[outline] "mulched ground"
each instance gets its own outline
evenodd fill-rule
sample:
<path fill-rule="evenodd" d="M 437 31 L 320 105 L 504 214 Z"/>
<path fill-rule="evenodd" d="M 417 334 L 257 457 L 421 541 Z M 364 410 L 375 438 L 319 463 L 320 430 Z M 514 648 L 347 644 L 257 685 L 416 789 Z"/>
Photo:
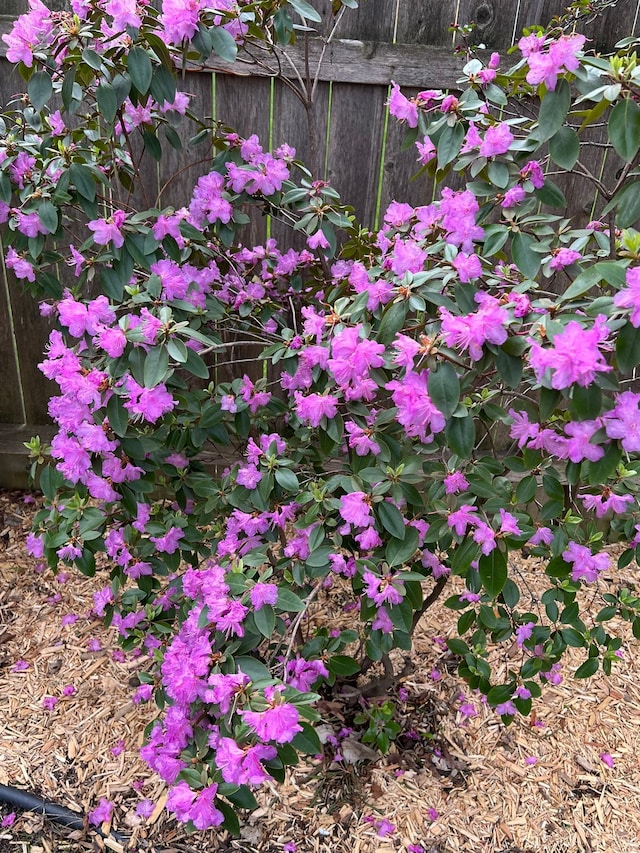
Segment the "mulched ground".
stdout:
<path fill-rule="evenodd" d="M 302 853 L 407 853 L 410 845 L 421 845 L 425 853 L 514 853 L 596 851 L 627 853 L 640 850 L 640 662 L 637 645 L 625 631 L 625 656 L 610 678 L 598 675 L 588 683 L 571 680 L 570 673 L 582 660 L 577 653 L 566 662 L 563 684 L 548 688 L 532 716 L 507 728 L 473 696 L 477 716 L 465 717 L 461 712 L 463 686 L 455 675 L 455 664 L 439 641 L 453 625 L 452 614 L 439 605 L 424 617 L 415 638 L 414 671 L 403 679 L 402 732 L 388 756 L 374 760 L 351 750 L 350 763 L 318 762 L 293 768 L 284 786 L 265 786 L 259 793 L 260 810 L 246 817 L 238 840 L 212 832 L 189 836 L 162 808 L 166 795 L 164 784 L 138 758 L 144 726 L 154 718 L 154 707 L 130 701 L 146 661 L 129 656 L 122 660 L 113 633 L 89 615 L 93 593 L 107 581 L 38 571 L 23 547 L 33 508 L 22 493 L 0 493 L 0 783 L 26 789 L 86 815 L 104 796 L 116 804 L 111 828 L 131 838 L 126 849 L 162 853 L 237 851 L 244 853 L 280 853 L 294 849 Z M 86 850 L 125 850 L 119 842 L 87 832 L 62 829 L 31 813 L 18 813 L 14 825 L 0 829 L 0 853 L 68 853 Z M 518 566 L 535 599 L 541 565 L 531 560 Z M 149 820 L 136 816 L 136 805 L 145 797 L 158 805 Z M 630 567 L 611 583 L 632 583 L 638 570 Z M 378 835 L 384 819 L 395 825 L 389 836 Z M 339 728 L 342 709 L 326 706 Z M 52 710 L 42 708 L 46 696 L 59 699 Z M 614 758 L 611 769 L 599 757 L 605 752 Z M 11 810 L 0 802 L 0 819 Z"/>

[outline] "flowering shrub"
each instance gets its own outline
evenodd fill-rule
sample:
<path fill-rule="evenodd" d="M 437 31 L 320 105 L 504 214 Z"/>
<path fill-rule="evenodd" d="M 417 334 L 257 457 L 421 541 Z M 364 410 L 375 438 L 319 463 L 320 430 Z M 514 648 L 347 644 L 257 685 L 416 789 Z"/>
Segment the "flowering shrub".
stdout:
<path fill-rule="evenodd" d="M 610 59 L 588 55 L 584 37 L 563 27 L 524 35 L 517 64 L 502 72 L 497 54 L 486 64 L 470 53 L 458 95 L 428 90 L 409 100 L 394 83 L 388 108 L 406 127 L 421 167 L 441 183 L 451 171 L 464 176 L 464 190 L 445 188 L 424 207 L 392 202 L 378 234 L 359 229 L 330 186 L 310 175 L 286 145 L 274 152 L 196 115 L 174 72 L 186 60 L 205 61 L 212 50 L 229 59 L 248 41 L 289 43 L 299 22 L 319 17 L 305 1 L 186 3 L 164 0 L 162 11 L 124 0 L 72 0 L 73 13 L 50 13 L 39 0 L 30 0 L 30 12 L 19 19 L 6 42 L 27 83 L 27 100 L 3 122 L 0 149 L 0 203 L 5 263 L 57 320 L 41 370 L 61 389 L 49 406 L 59 431 L 48 449 L 32 441 L 33 458 L 52 457 L 39 475 L 46 502 L 28 542 L 33 555 L 50 563 L 109 573 L 110 582 L 96 597 L 94 611 L 118 627 L 126 648 L 142 646 L 154 659 L 142 682 L 153 686 L 160 713 L 141 752 L 170 787 L 168 808 L 192 827 L 237 826 L 234 808 L 256 805 L 251 789 L 322 746 L 313 726 L 318 696 L 349 684 L 350 695 L 366 696 L 377 663 L 393 682 L 393 649 L 409 650 L 418 619 L 446 589 L 456 619 L 447 645 L 460 659 L 459 673 L 506 720 L 528 712 L 546 682 L 555 681 L 567 646 L 586 650 L 577 678 L 609 671 L 622 643 L 604 624 L 622 616 L 640 637 L 640 601 L 629 588 L 609 589 L 605 577 L 613 559 L 603 545 L 622 541 L 619 568 L 633 562 L 639 540 L 636 461 L 640 447 L 640 397 L 630 379 L 640 359 L 640 234 L 636 231 L 640 77 L 630 39 Z M 181 121 L 214 146 L 209 171 L 197 180 L 186 207 L 131 210 L 123 200 L 138 181 L 141 145 L 152 159 L 181 142 L 174 128 Z M 307 239 L 307 249 L 281 252 L 273 240 L 250 248 L 240 241 L 250 205 L 292 223 Z M 620 173 L 614 186 L 606 186 L 580 163 L 583 134 L 603 116 Z M 561 215 L 567 201 L 549 171 L 572 171 L 593 185 L 599 218 L 580 228 Z M 524 549 L 541 558 L 549 585 L 534 613 L 524 609 L 511 557 Z M 318 601 L 330 601 L 334 590 L 348 596 L 357 619 L 332 632 L 311 616 Z M 262 378 L 226 361 L 231 334 L 254 347 L 265 367 Z M 386 705 L 368 740 L 383 745 L 395 736 Z M 223 450 L 229 465 L 215 477 L 200 459 L 212 445 Z M 502 645 L 504 662 L 492 670 L 487 653 Z"/>

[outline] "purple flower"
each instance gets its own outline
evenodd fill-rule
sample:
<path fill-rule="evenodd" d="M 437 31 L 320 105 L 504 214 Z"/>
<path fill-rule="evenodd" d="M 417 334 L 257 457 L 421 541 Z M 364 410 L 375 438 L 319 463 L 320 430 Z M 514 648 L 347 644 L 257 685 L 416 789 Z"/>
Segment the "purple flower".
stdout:
<path fill-rule="evenodd" d="M 512 700 L 507 701 L 499 704 L 495 706 L 495 711 L 498 715 L 505 716 L 512 716 L 517 713 L 517 709 Z"/>
<path fill-rule="evenodd" d="M 483 354 L 482 348 L 485 342 L 499 345 L 505 342 L 508 336 L 505 326 L 509 321 L 509 313 L 499 305 L 498 300 L 487 294 L 477 294 L 476 299 L 480 304 L 478 311 L 471 314 L 460 316 L 453 316 L 444 306 L 439 309 L 442 320 L 441 333 L 447 346 L 457 347 L 463 350 L 468 350 L 471 358 L 476 361 L 482 358 Z"/>
<path fill-rule="evenodd" d="M 609 752 L 602 752 L 599 756 L 600 760 L 609 768 L 613 768 L 614 764 L 614 760 Z"/>
<path fill-rule="evenodd" d="M 583 386 L 589 386 L 594 380 L 598 372 L 610 372 L 611 368 L 605 361 L 600 347 L 605 343 L 609 333 L 604 316 L 599 314 L 592 329 L 584 329 L 577 321 L 570 321 L 562 331 L 554 337 L 552 347 L 544 348 L 533 341 L 530 353 L 530 363 L 540 383 L 548 369 L 551 373 L 551 387 L 559 390 L 570 387 L 574 383 Z"/>
<path fill-rule="evenodd" d="M 52 711 L 58 703 L 58 698 L 50 696 L 45 696 L 42 701 L 42 708 L 48 711 Z"/>
<path fill-rule="evenodd" d="M 385 817 L 384 819 L 377 821 L 376 824 L 377 835 L 382 838 L 392 834 L 396 831 L 396 826 L 387 819 Z"/>
<path fill-rule="evenodd" d="M 137 705 L 150 700 L 152 696 L 153 692 L 153 686 L 150 684 L 141 684 L 136 690 L 132 698 L 133 704 Z"/>
<path fill-rule="evenodd" d="M 154 536 L 150 536 L 150 541 L 156 545 L 157 550 L 164 553 L 172 554 L 178 551 L 180 540 L 184 538 L 184 532 L 180 527 L 172 526 L 164 535 L 156 537 Z"/>
<path fill-rule="evenodd" d="M 243 719 L 256 733 L 262 741 L 273 741 L 277 743 L 288 743 L 294 738 L 296 733 L 302 731 L 302 727 L 298 723 L 299 715 L 297 710 L 292 704 L 285 703 L 281 704 L 275 704 L 263 712 L 243 711 Z M 265 696 L 268 689 L 265 690 Z"/>
<path fill-rule="evenodd" d="M 74 685 L 72 684 L 68 684 L 66 685 L 65 685 L 62 691 L 63 696 L 70 696 L 76 693 L 76 689 Z"/>
<path fill-rule="evenodd" d="M 105 798 L 101 798 L 98 806 L 89 813 L 89 822 L 94 825 L 99 825 L 105 822 L 110 822 L 114 808 L 114 804 Z"/>
<path fill-rule="evenodd" d="M 446 425 L 446 419 L 433 402 L 428 392 L 428 371 L 424 370 L 419 373 L 409 370 L 402 379 L 392 381 L 386 384 L 385 389 L 392 391 L 393 404 L 398 408 L 396 419 L 404 428 L 408 436 L 417 437 L 425 444 L 431 443 L 434 434 L 442 432 Z"/>
<path fill-rule="evenodd" d="M 155 809 L 155 805 L 153 801 L 149 799 L 145 799 L 137 804 L 136 809 L 136 814 L 145 819 L 149 818 L 153 813 Z"/>
<path fill-rule="evenodd" d="M 14 672 L 21 672 L 29 669 L 30 665 L 26 660 L 20 659 L 14 664 L 13 669 Z"/>
<path fill-rule="evenodd" d="M 358 527 L 367 527 L 373 520 L 371 512 L 371 501 L 368 495 L 363 492 L 355 491 L 341 497 L 339 511 L 341 516 L 344 520 L 348 524 Z"/>
<path fill-rule="evenodd" d="M 610 565 L 610 557 L 606 552 L 601 552 L 593 555 L 589 547 L 582 545 L 572 541 L 566 550 L 562 553 L 562 557 L 565 562 L 573 564 L 572 577 L 573 581 L 584 580 L 587 582 L 595 582 L 601 572 L 609 569 Z"/>
<path fill-rule="evenodd" d="M 106 245 L 113 241 L 114 248 L 121 248 L 124 243 L 124 236 L 121 232 L 121 229 L 124 224 L 126 217 L 125 211 L 117 209 L 109 219 L 101 218 L 87 222 L 87 227 L 94 232 L 94 240 L 97 245 Z"/>
<path fill-rule="evenodd" d="M 550 269 L 557 270 L 562 269 L 574 263 L 582 257 L 580 252 L 567 248 L 561 248 L 555 251 L 552 259 L 549 265 Z"/>
<path fill-rule="evenodd" d="M 391 115 L 395 117 L 398 121 L 406 121 L 408 126 L 412 128 L 417 127 L 418 121 L 418 110 L 416 104 L 410 101 L 401 93 L 398 84 L 391 80 L 392 90 L 387 104 Z"/>
<path fill-rule="evenodd" d="M 250 589 L 250 598 L 252 606 L 257 610 L 261 609 L 265 605 L 276 605 L 278 597 L 278 588 L 276 584 L 258 582 Z"/>
<path fill-rule="evenodd" d="M 535 623 L 531 622 L 528 622 L 517 627 L 515 632 L 517 645 L 522 648 L 524 644 L 527 640 L 531 638 L 533 631 L 534 626 L 535 628 Z"/>
<path fill-rule="evenodd" d="M 318 427 L 321 422 L 323 417 L 330 419 L 334 418 L 337 412 L 338 400 L 334 395 L 313 393 L 305 396 L 296 390 L 294 394 L 296 412 L 301 422 L 308 423 L 313 427 Z"/>
<path fill-rule="evenodd" d="M 620 308 L 631 308 L 632 312 L 629 319 L 632 325 L 637 328 L 640 327 L 640 267 L 633 267 L 626 270 L 626 288 L 622 288 L 614 297 L 614 304 Z"/>
<path fill-rule="evenodd" d="M 16 812 L 11 812 L 3 817 L 0 823 L 0 828 L 7 828 L 11 827 L 14 823 L 16 819 Z"/>

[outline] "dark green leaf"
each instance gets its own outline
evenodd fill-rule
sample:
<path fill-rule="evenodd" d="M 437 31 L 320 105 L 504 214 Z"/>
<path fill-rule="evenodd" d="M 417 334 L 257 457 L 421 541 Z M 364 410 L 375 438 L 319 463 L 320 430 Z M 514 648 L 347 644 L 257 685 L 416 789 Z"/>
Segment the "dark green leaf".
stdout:
<path fill-rule="evenodd" d="M 305 0 L 288 0 L 288 4 L 304 19 L 318 23 L 322 23 L 322 16 Z"/>
<path fill-rule="evenodd" d="M 452 126 L 446 125 L 439 137 L 437 145 L 437 155 L 438 169 L 441 170 L 450 163 L 458 156 L 464 140 L 465 130 L 462 123 L 457 122 Z"/>
<path fill-rule="evenodd" d="M 128 424 L 128 417 L 127 412 L 124 408 L 121 398 L 113 393 L 108 402 L 106 408 L 107 418 L 110 426 L 114 433 L 119 437 L 125 436 Z"/>
<path fill-rule="evenodd" d="M 536 244 L 536 240 L 529 234 L 522 232 L 518 232 L 512 236 L 511 243 L 512 254 L 513 260 L 525 277 L 530 279 L 534 279 L 541 265 L 541 256 L 539 253 L 532 251 L 532 246 Z"/>
<path fill-rule="evenodd" d="M 596 657 L 591 657 L 582 664 L 575 672 L 574 677 L 580 679 L 585 678 L 589 678 L 597 672 L 599 665 L 599 659 Z"/>
<path fill-rule="evenodd" d="M 253 611 L 253 616 L 256 627 L 261 634 L 266 638 L 271 637 L 275 628 L 276 618 L 273 608 L 269 605 L 264 605 L 260 608 Z"/>
<path fill-rule="evenodd" d="M 296 492 L 299 488 L 299 484 L 298 479 L 293 470 L 286 468 L 278 468 L 275 472 L 275 480 L 282 488 L 289 492 Z"/>
<path fill-rule="evenodd" d="M 433 403 L 445 418 L 449 418 L 457 408 L 460 395 L 460 385 L 456 371 L 451 364 L 444 362 L 438 365 L 437 369 L 431 370 L 428 377 L 428 391 Z"/>
<path fill-rule="evenodd" d="M 566 198 L 561 189 L 553 182 L 547 179 L 542 187 L 534 189 L 534 193 L 541 203 L 551 207 L 566 208 L 568 203 Z"/>
<path fill-rule="evenodd" d="M 292 746 L 299 752 L 309 755 L 316 755 L 322 753 L 322 746 L 318 736 L 315 730 L 312 726 L 307 723 L 302 723 L 303 731 L 297 733 L 291 742 Z"/>
<path fill-rule="evenodd" d="M 456 455 L 462 458 L 468 458 L 471 454 L 475 441 L 475 427 L 473 419 L 469 416 L 460 418 L 452 417 L 448 422 L 445 430 L 445 434 L 448 446 Z"/>
<path fill-rule="evenodd" d="M 580 141 L 577 133 L 572 127 L 566 126 L 562 126 L 549 141 L 549 153 L 553 161 L 560 167 L 569 171 L 573 168 L 579 156 L 580 146 Z"/>
<path fill-rule="evenodd" d="M 360 665 L 351 657 L 344 655 L 333 655 L 328 662 L 328 668 L 333 674 L 339 677 L 348 677 L 354 675 L 360 671 Z"/>
<path fill-rule="evenodd" d="M 38 212 L 41 222 L 52 235 L 58 230 L 58 211 L 54 205 L 49 201 L 42 201 L 38 208 Z"/>
<path fill-rule="evenodd" d="M 564 124 L 571 102 L 571 93 L 569 84 L 565 79 L 560 79 L 555 89 L 546 92 L 540 105 L 538 129 L 535 133 L 536 138 L 541 142 L 545 142 L 555 135 Z"/>
<path fill-rule="evenodd" d="M 609 139 L 619 156 L 627 162 L 631 162 L 640 147 L 640 106 L 629 98 L 624 98 L 615 105 L 610 114 L 608 128 Z"/>
<path fill-rule="evenodd" d="M 387 344 L 393 340 L 398 332 L 402 329 L 405 321 L 407 307 L 406 302 L 404 300 L 392 302 L 386 307 L 380 323 L 377 339 L 380 343 Z"/>
<path fill-rule="evenodd" d="M 522 378 L 523 370 L 523 359 L 508 354 L 502 349 L 498 349 L 495 354 L 495 359 L 497 370 L 505 384 L 510 388 L 516 388 L 519 384 Z"/>
<path fill-rule="evenodd" d="M 237 45 L 233 37 L 227 30 L 222 27 L 216 27 L 209 30 L 209 35 L 211 42 L 212 49 L 224 60 L 230 62 L 235 61 L 237 55 L 238 49 Z"/>
<path fill-rule="evenodd" d="M 163 66 L 154 69 L 150 88 L 152 96 L 162 106 L 165 102 L 174 103 L 176 95 L 176 84 L 174 75 Z"/>
<path fill-rule="evenodd" d="M 145 95 L 148 91 L 150 86 L 153 74 L 153 66 L 150 58 L 146 50 L 139 45 L 135 45 L 129 51 L 127 58 L 127 68 L 133 84 L 135 88 L 141 95 Z"/>
<path fill-rule="evenodd" d="M 640 328 L 636 328 L 630 323 L 628 323 L 620 329 L 616 337 L 616 359 L 620 370 L 625 373 L 632 372 L 640 363 Z"/>
<path fill-rule="evenodd" d="M 419 535 L 417 530 L 412 525 L 405 528 L 403 540 L 392 538 L 388 542 L 385 553 L 385 559 L 389 565 L 393 567 L 402 565 L 408 562 L 414 555 L 419 545 Z"/>
<path fill-rule="evenodd" d="M 572 412 L 576 414 L 578 420 L 592 420 L 596 418 L 601 414 L 602 402 L 602 391 L 597 385 L 593 384 L 588 386 L 573 385 L 573 389 L 571 405 Z"/>
<path fill-rule="evenodd" d="M 506 554 L 496 547 L 489 555 L 483 555 L 480 557 L 478 570 L 479 576 L 486 591 L 493 598 L 497 597 L 503 589 L 507 579 L 507 561 Z"/>
<path fill-rule="evenodd" d="M 96 98 L 101 116 L 107 123 L 111 124 L 114 122 L 118 107 L 118 98 L 115 90 L 112 85 L 104 83 L 100 85 L 96 91 Z"/>
<path fill-rule="evenodd" d="M 386 501 L 381 501 L 377 506 L 377 513 L 379 519 L 386 531 L 399 540 L 404 540 L 405 536 L 405 528 L 404 519 L 398 508 L 391 503 Z"/>
<path fill-rule="evenodd" d="M 47 72 L 43 71 L 37 71 L 30 77 L 27 87 L 29 98 L 35 110 L 40 111 L 44 105 L 52 95 L 53 90 L 51 78 Z"/>
<path fill-rule="evenodd" d="M 92 171 L 86 166 L 82 164 L 72 164 L 69 169 L 70 179 L 75 186 L 79 195 L 91 202 L 95 201 L 96 193 L 96 183 Z"/>
<path fill-rule="evenodd" d="M 278 598 L 276 606 L 280 611 L 295 612 L 299 612 L 305 610 L 305 604 L 295 593 L 285 588 L 280 587 L 278 591 Z"/>
<path fill-rule="evenodd" d="M 164 381 L 168 372 L 168 354 L 165 346 L 157 346 L 150 349 L 146 355 L 144 362 L 143 380 L 145 388 L 152 388 L 158 385 Z"/>

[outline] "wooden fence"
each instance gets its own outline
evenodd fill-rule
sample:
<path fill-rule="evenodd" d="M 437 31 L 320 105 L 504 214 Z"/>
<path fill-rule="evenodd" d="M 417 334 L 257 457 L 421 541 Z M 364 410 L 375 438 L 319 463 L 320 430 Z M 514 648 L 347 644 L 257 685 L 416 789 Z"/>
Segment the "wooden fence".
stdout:
<path fill-rule="evenodd" d="M 265 146 L 274 147 L 286 142 L 296 148 L 299 157 L 311 165 L 317 175 L 331 182 L 365 225 L 375 227 L 389 200 L 396 199 L 418 204 L 430 201 L 433 188 L 424 180 L 409 181 L 417 169 L 415 150 L 401 151 L 402 127 L 385 119 L 390 80 L 396 81 L 408 95 L 426 88 L 455 88 L 463 60 L 454 55 L 450 24 L 476 23 L 474 41 L 504 55 L 526 26 L 547 22 L 565 8 L 560 0 L 361 0 L 359 10 L 345 10 L 327 47 L 320 32 L 310 41 L 309 68 L 317 80 L 311 119 L 289 86 L 272 76 L 279 63 L 268 57 L 260 63 L 246 59 L 229 65 L 221 61 L 205 70 L 190 70 L 182 87 L 195 98 L 195 108 L 224 122 L 243 135 L 257 134 Z M 46 400 L 56 388 L 37 371 L 50 327 L 31 298 L 11 279 L 0 273 L 0 488 L 25 484 L 25 457 L 21 443 L 35 433 L 50 434 Z M 158 169 L 152 164 L 142 183 L 143 203 L 152 204 L 160 192 L 162 204 L 182 205 L 199 173 L 207 171 L 207 161 L 197 148 L 180 152 L 170 150 Z M 620 0 L 584 29 L 596 50 L 608 50 L 624 36 L 640 33 L 640 0 Z M 573 216 L 592 218 L 593 195 L 577 175 L 563 187 Z M 3 56 L 4 43 L 0 43 L 0 112 L 23 87 L 23 81 Z M 305 66 L 303 51 L 298 45 L 278 59 L 283 72 L 294 82 Z M 607 164 L 607 147 L 597 144 L 588 152 L 586 166 L 605 177 L 615 164 Z M 26 0 L 1 0 L 0 34 L 9 31 L 12 19 L 26 8 Z M 266 221 L 260 218 L 251 224 L 246 241 L 258 242 L 266 236 Z M 272 223 L 271 234 L 286 245 L 292 236 L 277 223 Z M 313 5 L 325 14 L 331 6 L 330 0 L 314 0 Z M 66 0 L 45 0 L 51 8 L 63 8 Z"/>

